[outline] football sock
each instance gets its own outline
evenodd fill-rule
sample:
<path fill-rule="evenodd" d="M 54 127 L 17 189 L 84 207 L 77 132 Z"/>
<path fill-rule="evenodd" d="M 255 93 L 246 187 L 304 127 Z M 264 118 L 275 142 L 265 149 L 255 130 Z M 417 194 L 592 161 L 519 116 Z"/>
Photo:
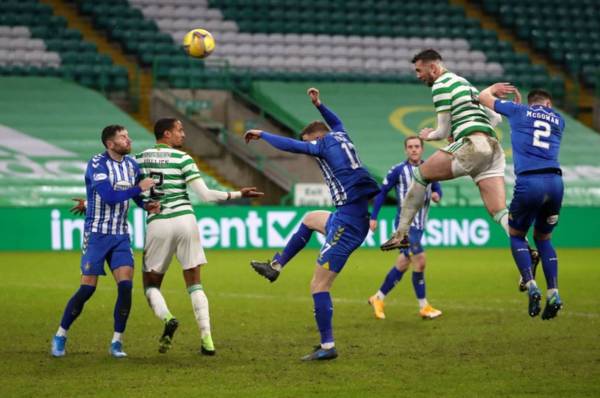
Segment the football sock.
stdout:
<path fill-rule="evenodd" d="M 378 293 L 381 293 L 385 297 L 395 286 L 401 279 L 403 275 L 404 271 L 399 271 L 394 265 L 388 273 L 385 278 L 380 288 Z M 384 298 L 379 298 L 382 299 Z"/>
<path fill-rule="evenodd" d="M 558 289 L 554 288 L 550 289 L 548 289 L 547 292 L 547 298 L 549 299 L 554 293 L 558 293 Z"/>
<path fill-rule="evenodd" d="M 61 326 L 60 325 L 56 333 L 56 336 L 62 337 L 66 337 L 67 335 L 67 330 L 65 329 Z"/>
<path fill-rule="evenodd" d="M 168 308 L 165 300 L 162 294 L 158 288 L 154 287 L 148 287 L 145 292 L 146 297 L 149 304 L 154 312 L 156 316 L 164 322 L 167 322 L 174 317 L 170 312 Z"/>
<path fill-rule="evenodd" d="M 509 233 L 508 218 L 509 212 L 506 208 L 502 210 L 493 215 L 493 218 L 495 222 L 496 222 L 504 229 L 507 236 L 510 236 Z"/>
<path fill-rule="evenodd" d="M 87 285 L 81 285 L 77 291 L 71 298 L 68 302 L 64 311 L 60 326 L 66 331 L 80 314 L 82 311 L 85 303 L 93 294 L 96 288 L 95 286 Z"/>
<path fill-rule="evenodd" d="M 556 252 L 550 240 L 535 240 L 535 243 L 540 255 L 541 260 L 544 274 L 546 279 L 547 285 L 547 289 L 554 289 L 558 288 L 557 275 L 558 277 L 558 261 L 557 257 Z"/>
<path fill-rule="evenodd" d="M 307 227 L 303 222 L 296 232 L 295 232 L 287 243 L 281 254 L 277 253 L 274 258 L 279 264 L 283 267 L 300 251 L 304 248 L 309 241 L 312 235 L 313 231 Z"/>
<path fill-rule="evenodd" d="M 331 297 L 329 292 L 321 292 L 313 294 L 315 319 L 321 336 L 321 346 L 326 349 L 333 347 L 334 342 L 332 326 L 333 308 Z"/>
<path fill-rule="evenodd" d="M 425 299 L 426 295 L 426 289 L 424 276 L 424 272 L 416 272 L 416 271 L 412 273 L 412 281 L 415 294 L 418 300 Z"/>
<path fill-rule="evenodd" d="M 201 284 L 196 284 L 188 287 L 188 291 L 192 303 L 193 311 L 201 333 L 201 338 L 211 334 L 210 326 L 209 305 L 207 297 L 205 293 Z"/>
<path fill-rule="evenodd" d="M 401 236 L 405 235 L 408 231 L 409 227 L 418 211 L 423 207 L 426 194 L 426 189 L 427 183 L 421 176 L 419 169 L 417 167 L 414 171 L 414 176 L 407 193 L 403 201 L 397 233 Z"/>
<path fill-rule="evenodd" d="M 115 332 L 122 333 L 125 331 L 127 321 L 130 311 L 131 307 L 132 285 L 132 281 L 128 280 L 125 280 L 118 282 L 118 293 L 117 300 L 115 304 L 114 313 L 114 328 Z"/>
<path fill-rule="evenodd" d="M 114 332 L 113 337 L 111 343 L 117 342 L 121 342 L 122 340 L 122 333 L 116 332 Z"/>
<path fill-rule="evenodd" d="M 422 298 L 424 299 L 418 299 L 419 308 L 422 309 L 428 305 L 429 304 L 426 298 Z"/>
<path fill-rule="evenodd" d="M 512 254 L 515 262 L 518 268 L 523 280 L 526 284 L 533 279 L 532 270 L 531 257 L 529 251 L 527 242 L 525 238 L 516 236 L 511 236 L 510 239 Z"/>

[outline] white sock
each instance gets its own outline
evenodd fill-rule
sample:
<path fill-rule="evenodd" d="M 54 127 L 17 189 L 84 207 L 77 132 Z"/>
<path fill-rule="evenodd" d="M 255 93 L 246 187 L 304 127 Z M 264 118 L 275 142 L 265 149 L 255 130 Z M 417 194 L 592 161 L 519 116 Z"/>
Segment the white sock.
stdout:
<path fill-rule="evenodd" d="M 379 300 L 384 300 L 386 295 L 384 294 L 379 290 L 375 295 Z"/>
<path fill-rule="evenodd" d="M 526 287 L 529 288 L 531 284 L 532 285 L 536 287 L 537 287 L 537 285 L 536 281 L 532 279 L 531 281 L 530 279 L 530 281 L 526 283 Z"/>
<path fill-rule="evenodd" d="M 114 332 L 112 340 L 112 343 L 117 342 L 121 342 L 122 338 L 122 333 L 116 332 Z"/>
<path fill-rule="evenodd" d="M 57 333 L 56 331 L 56 336 L 65 337 L 67 337 L 67 330 L 59 326 Z"/>
<path fill-rule="evenodd" d="M 409 227 L 418 211 L 423 207 L 426 194 L 426 187 L 420 183 L 416 182 L 414 178 L 402 203 L 402 210 L 400 216 L 397 232 L 397 236 L 403 236 L 409 231 Z M 414 173 L 418 172 L 417 168 Z"/>
<path fill-rule="evenodd" d="M 192 304 L 195 317 L 199 327 L 202 338 L 206 336 L 211 334 L 210 328 L 210 324 L 209 307 L 208 300 L 201 284 L 193 285 L 189 287 L 188 286 L 188 290 Z"/>
<path fill-rule="evenodd" d="M 426 298 L 422 298 L 424 299 L 418 299 L 417 298 L 420 309 L 422 309 L 428 305 L 429 304 Z"/>
<path fill-rule="evenodd" d="M 556 288 L 552 288 L 554 289 L 548 289 L 547 292 L 547 298 L 550 298 L 554 293 L 558 293 L 558 289 Z"/>
<path fill-rule="evenodd" d="M 495 221 L 504 229 L 508 237 L 509 235 L 509 230 L 508 219 L 509 213 L 508 209 L 504 209 L 493 215 Z"/>
<path fill-rule="evenodd" d="M 168 308 L 165 300 L 162 294 L 158 288 L 154 287 L 150 287 L 146 289 L 145 294 L 149 304 L 157 317 L 163 321 L 167 321 L 173 317 Z"/>
<path fill-rule="evenodd" d="M 321 348 L 324 349 L 330 349 L 334 347 L 335 345 L 335 343 L 333 342 L 329 342 L 331 343 L 327 343 L 321 344 Z"/>

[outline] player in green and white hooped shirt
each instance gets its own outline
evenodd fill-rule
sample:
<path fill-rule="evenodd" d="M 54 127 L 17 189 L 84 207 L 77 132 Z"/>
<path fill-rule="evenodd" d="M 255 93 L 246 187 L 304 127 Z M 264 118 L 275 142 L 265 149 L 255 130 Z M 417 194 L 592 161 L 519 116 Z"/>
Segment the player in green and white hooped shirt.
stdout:
<path fill-rule="evenodd" d="M 215 351 L 211 335 L 208 302 L 200 280 L 200 266 L 207 262 L 201 244 L 195 216 L 186 190 L 191 187 L 202 201 L 212 202 L 247 197 L 258 197 L 263 195 L 253 187 L 247 187 L 235 192 L 225 192 L 208 189 L 202 178 L 194 161 L 188 154 L 180 150 L 184 142 L 185 134 L 182 124 L 178 119 L 159 119 L 154 126 L 156 146 L 136 155 L 143 176 L 154 178 L 155 186 L 148 194 L 150 198 L 160 201 L 161 212 L 148 218 L 143 264 L 143 283 L 147 300 L 157 317 L 164 322 L 164 330 L 159 342 L 159 352 L 164 353 L 171 347 L 173 335 L 178 326 L 178 322 L 169 311 L 160 289 L 164 275 L 175 253 L 183 269 L 183 275 L 192 304 L 193 309 L 201 334 L 201 354 L 214 355 Z"/>
<path fill-rule="evenodd" d="M 479 104 L 478 97 L 479 92 L 465 79 L 446 70 L 443 64 L 441 55 L 434 50 L 429 49 L 416 54 L 412 61 L 418 78 L 432 88 L 433 100 L 437 115 L 437 129 L 423 128 L 418 135 L 425 141 L 449 138 L 450 144 L 437 151 L 418 168 L 414 170 L 414 178 L 405 199 L 397 231 L 390 240 L 381 246 L 383 251 L 408 246 L 407 232 L 416 214 L 423 205 L 427 186 L 430 182 L 447 180 L 466 175 L 470 176 L 478 186 L 482 199 L 487 210 L 508 234 L 508 215 L 504 182 L 505 159 L 503 151 L 496 137 L 493 127 L 501 121 L 501 116 Z"/>

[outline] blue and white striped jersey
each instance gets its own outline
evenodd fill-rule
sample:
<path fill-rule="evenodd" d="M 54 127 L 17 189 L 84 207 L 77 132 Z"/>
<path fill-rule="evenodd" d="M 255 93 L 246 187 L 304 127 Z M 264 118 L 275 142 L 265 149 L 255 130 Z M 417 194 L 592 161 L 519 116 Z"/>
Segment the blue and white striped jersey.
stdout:
<path fill-rule="evenodd" d="M 384 202 L 387 194 L 392 188 L 395 188 L 397 200 L 397 213 L 395 221 L 395 227 L 397 227 L 403 203 L 413 178 L 414 168 L 419 167 L 406 160 L 393 166 L 388 172 L 380 188 L 381 192 L 375 200 L 371 218 L 376 220 L 381 206 Z M 441 198 L 442 194 L 441 185 L 437 182 L 433 182 L 427 186 L 425 201 L 423 206 L 416 215 L 410 226 L 420 230 L 425 230 L 430 205 L 432 192 L 437 192 Z"/>
<path fill-rule="evenodd" d="M 85 233 L 91 232 L 115 235 L 128 234 L 127 218 L 129 206 L 129 199 L 134 198 L 139 205 L 143 205 L 140 196 L 141 190 L 137 185 L 140 173 L 138 165 L 133 158 L 126 156 L 120 161 L 114 160 L 105 152 L 95 156 L 88 162 L 85 177 L 87 200 L 87 207 L 85 223 Z"/>

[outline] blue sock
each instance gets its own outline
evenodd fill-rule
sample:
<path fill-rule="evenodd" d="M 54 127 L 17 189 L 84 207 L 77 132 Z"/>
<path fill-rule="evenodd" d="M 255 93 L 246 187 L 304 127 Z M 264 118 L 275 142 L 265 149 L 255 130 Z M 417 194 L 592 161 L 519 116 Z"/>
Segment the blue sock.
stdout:
<path fill-rule="evenodd" d="M 426 296 L 426 289 L 424 276 L 424 272 L 417 272 L 415 270 L 412 274 L 412 281 L 414 289 L 417 299 L 424 299 Z"/>
<path fill-rule="evenodd" d="M 550 240 L 535 240 L 535 243 L 540 255 L 541 260 L 543 269 L 547 284 L 547 289 L 558 289 L 557 275 L 558 277 L 558 261 L 557 257 L 556 252 Z"/>
<path fill-rule="evenodd" d="M 510 239 L 512 254 L 515 262 L 523 279 L 523 282 L 526 283 L 533 279 L 532 270 L 531 257 L 529 251 L 527 242 L 524 237 L 511 236 Z"/>
<path fill-rule="evenodd" d="M 329 292 L 321 292 L 313 294 L 315 319 L 321 336 L 321 344 L 330 343 L 334 342 L 332 327 L 333 307 L 331 297 Z"/>
<path fill-rule="evenodd" d="M 64 311 L 63 316 L 61 320 L 61 327 L 67 331 L 71 325 L 80 314 L 81 313 L 85 303 L 93 294 L 96 288 L 95 286 L 87 285 L 80 285 L 78 290 L 71 298 L 68 302 Z"/>
<path fill-rule="evenodd" d="M 395 286 L 401 279 L 404 273 L 403 271 L 399 271 L 394 265 L 388 273 L 385 278 L 379 290 L 386 296 Z"/>
<path fill-rule="evenodd" d="M 313 231 L 307 227 L 303 222 L 297 231 L 295 232 L 287 243 L 281 254 L 277 253 L 274 257 L 283 268 L 299 251 L 300 251 L 304 248 L 309 241 L 312 235 Z"/>
<path fill-rule="evenodd" d="M 128 280 L 124 280 L 118 283 L 118 295 L 117 300 L 115 304 L 114 315 L 114 328 L 115 332 L 122 333 L 124 332 L 131 307 L 132 287 L 132 281 Z"/>

